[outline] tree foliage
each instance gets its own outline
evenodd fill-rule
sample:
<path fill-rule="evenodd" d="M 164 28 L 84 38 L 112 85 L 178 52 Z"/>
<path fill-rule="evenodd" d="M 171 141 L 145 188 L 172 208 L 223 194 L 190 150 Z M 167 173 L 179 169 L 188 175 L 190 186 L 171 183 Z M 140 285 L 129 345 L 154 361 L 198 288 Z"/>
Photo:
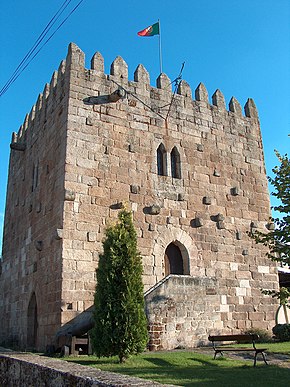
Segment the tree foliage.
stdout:
<path fill-rule="evenodd" d="M 118 221 L 115 225 L 107 228 L 105 238 L 103 245 L 104 253 L 100 255 L 99 264 L 97 271 L 97 281 L 94 304 L 95 304 L 94 321 L 94 327 L 91 333 L 92 339 L 92 347 L 97 356 L 104 356 L 108 357 L 118 355 L 121 363 L 130 355 L 142 352 L 145 348 L 148 340 L 147 323 L 144 307 L 144 301 L 142 277 L 142 264 L 141 257 L 137 250 L 137 239 L 136 232 L 133 225 L 131 213 L 124 209 L 119 212 Z"/>
<path fill-rule="evenodd" d="M 284 265 L 290 265 L 290 160 L 287 155 L 281 156 L 276 150 L 276 154 L 279 160 L 280 164 L 273 169 L 274 177 L 268 177 L 269 182 L 271 183 L 275 191 L 271 194 L 279 199 L 281 203 L 271 208 L 280 214 L 280 217 L 271 218 L 273 223 L 274 221 L 275 228 L 267 233 L 257 231 L 253 233 L 252 237 L 255 239 L 256 243 L 263 243 L 264 245 L 269 247 L 269 251 L 268 255 L 271 260 L 279 262 Z M 290 291 L 285 288 L 281 288 L 279 292 L 272 290 L 264 290 L 263 293 L 277 297 L 280 299 L 281 303 L 287 303 L 288 298 L 290 295 Z"/>

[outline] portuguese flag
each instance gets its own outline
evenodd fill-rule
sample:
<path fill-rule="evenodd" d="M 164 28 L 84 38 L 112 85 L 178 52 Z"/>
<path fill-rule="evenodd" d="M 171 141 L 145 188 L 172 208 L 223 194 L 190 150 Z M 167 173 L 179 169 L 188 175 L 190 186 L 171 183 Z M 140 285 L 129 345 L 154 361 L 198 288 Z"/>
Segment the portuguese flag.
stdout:
<path fill-rule="evenodd" d="M 139 36 L 146 37 L 150 37 L 155 35 L 159 35 L 160 34 L 159 29 L 159 22 L 156 23 L 142 30 L 137 33 Z"/>

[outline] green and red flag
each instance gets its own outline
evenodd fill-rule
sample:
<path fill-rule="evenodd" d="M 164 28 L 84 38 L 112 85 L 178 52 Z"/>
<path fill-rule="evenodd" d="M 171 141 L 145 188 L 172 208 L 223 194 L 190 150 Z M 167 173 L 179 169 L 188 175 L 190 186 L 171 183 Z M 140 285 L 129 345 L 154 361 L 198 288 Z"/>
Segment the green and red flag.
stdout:
<path fill-rule="evenodd" d="M 159 24 L 159 22 L 156 23 L 142 30 L 137 33 L 138 35 L 144 37 L 148 37 L 161 34 L 160 33 Z"/>

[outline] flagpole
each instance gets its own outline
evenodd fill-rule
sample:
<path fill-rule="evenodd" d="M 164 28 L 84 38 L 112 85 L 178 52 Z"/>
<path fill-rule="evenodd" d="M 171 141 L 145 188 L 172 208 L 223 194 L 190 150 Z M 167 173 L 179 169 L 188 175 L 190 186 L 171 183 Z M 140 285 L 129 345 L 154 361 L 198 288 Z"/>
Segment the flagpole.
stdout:
<path fill-rule="evenodd" d="M 159 30 L 159 56 L 160 70 L 160 74 L 162 74 L 162 57 L 161 42 L 161 30 L 160 21 L 158 18 Z"/>

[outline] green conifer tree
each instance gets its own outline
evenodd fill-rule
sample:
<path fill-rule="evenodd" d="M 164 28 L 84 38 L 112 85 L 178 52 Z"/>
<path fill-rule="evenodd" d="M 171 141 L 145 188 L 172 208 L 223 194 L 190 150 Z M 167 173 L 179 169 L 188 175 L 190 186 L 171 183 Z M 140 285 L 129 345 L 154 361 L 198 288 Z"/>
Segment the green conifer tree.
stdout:
<path fill-rule="evenodd" d="M 104 356 L 108 357 L 118 355 L 120 362 L 123 362 L 128 356 L 142 352 L 145 348 L 148 340 L 147 323 L 144 307 L 144 299 L 142 277 L 142 264 L 141 257 L 137 249 L 137 236 L 133 225 L 131 213 L 124 209 L 122 209 L 119 214 L 117 224 L 107 228 L 105 240 L 103 243 L 103 253 L 100 257 L 97 272 L 97 283 L 94 303 L 95 307 L 94 316 L 94 327 L 91 332 L 92 342 L 92 347 L 97 356 Z"/>

